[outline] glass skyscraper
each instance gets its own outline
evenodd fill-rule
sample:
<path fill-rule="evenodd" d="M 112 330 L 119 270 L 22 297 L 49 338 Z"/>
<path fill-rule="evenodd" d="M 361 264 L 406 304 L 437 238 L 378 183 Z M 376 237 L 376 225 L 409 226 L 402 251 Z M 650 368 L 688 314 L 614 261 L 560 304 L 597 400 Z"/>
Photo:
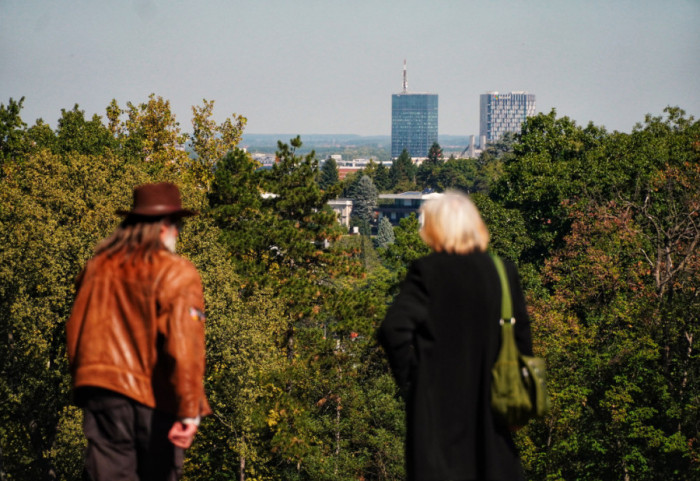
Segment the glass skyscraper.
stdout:
<path fill-rule="evenodd" d="M 427 157 L 429 150 L 433 143 L 438 141 L 438 95 L 425 93 L 409 93 L 404 90 L 404 92 L 392 95 L 392 132 L 391 139 L 392 145 L 391 152 L 392 158 L 397 158 L 405 148 L 413 158 L 420 157 Z"/>
<path fill-rule="evenodd" d="M 511 92 L 503 95 L 496 92 L 489 92 L 480 96 L 480 137 L 488 142 L 496 141 L 504 132 L 520 132 L 521 126 L 527 117 L 535 115 L 535 95 L 524 92 Z"/>

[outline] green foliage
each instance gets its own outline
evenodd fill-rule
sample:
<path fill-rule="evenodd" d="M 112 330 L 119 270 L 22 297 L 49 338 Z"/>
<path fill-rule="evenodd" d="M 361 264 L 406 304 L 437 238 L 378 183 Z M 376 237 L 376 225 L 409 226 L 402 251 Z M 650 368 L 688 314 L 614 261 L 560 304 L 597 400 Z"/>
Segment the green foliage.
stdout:
<path fill-rule="evenodd" d="M 53 151 L 60 154 L 74 153 L 88 155 L 102 155 L 108 150 L 115 150 L 118 146 L 117 141 L 109 130 L 103 125 L 99 116 L 95 115 L 91 120 L 87 121 L 84 116 L 84 111 L 80 110 L 77 104 L 69 111 L 62 109 L 62 116 L 58 121 L 55 140 L 51 146 Z"/>
<path fill-rule="evenodd" d="M 59 418 L 54 442 L 48 454 L 49 459 L 51 459 L 55 470 L 56 478 L 62 480 L 76 480 L 81 479 L 83 471 L 83 454 L 86 444 L 83 434 L 83 415 L 81 410 L 74 406 L 65 406 L 61 412 Z"/>
<path fill-rule="evenodd" d="M 147 102 L 136 105 L 128 101 L 126 113 L 128 117 L 120 130 L 123 132 L 121 140 L 128 154 L 141 159 L 153 165 L 155 170 L 160 169 L 167 165 L 179 167 L 187 163 L 187 156 L 181 149 L 188 137 L 181 132 L 180 126 L 171 110 L 169 101 L 152 93 Z M 114 102 L 109 110 L 110 119 L 117 115 L 118 108 Z"/>
<path fill-rule="evenodd" d="M 0 326 L 0 397 L 4 400 L 1 412 L 4 472 L 22 479 L 39 479 L 61 471 L 74 472 L 76 460 L 62 457 L 68 453 L 79 454 L 82 438 L 69 436 L 79 422 L 75 411 L 65 408 L 69 402 L 69 380 L 65 355 L 64 324 L 70 310 L 73 293 L 73 281 L 97 241 L 116 226 L 117 219 L 113 211 L 130 203 L 132 186 L 147 180 L 138 167 L 113 156 L 88 156 L 72 153 L 62 157 L 44 150 L 30 155 L 19 162 L 5 163 L 0 195 L 0 310 L 3 314 Z"/>
<path fill-rule="evenodd" d="M 389 176 L 391 188 L 395 192 L 399 192 L 415 190 L 416 172 L 417 170 L 411 159 L 410 154 L 404 149 L 397 159 L 394 160 L 390 169 L 389 170 Z"/>
<path fill-rule="evenodd" d="M 338 189 L 330 188 L 322 192 L 315 181 L 318 168 L 318 163 L 313 152 L 303 157 L 295 156 L 295 150 L 302 145 L 298 136 L 288 144 L 279 143 L 278 162 L 268 171 L 264 173 L 263 186 L 266 192 L 274 193 L 262 203 L 274 213 L 275 249 L 276 264 L 290 267 L 312 265 L 325 262 L 326 253 L 317 248 L 326 240 L 334 240 L 340 232 L 336 223 L 334 213 L 326 208 L 326 203 L 338 195 Z"/>
<path fill-rule="evenodd" d="M 373 181 L 380 192 L 386 191 L 390 189 L 391 181 L 389 169 L 381 162 L 376 168 L 375 173 L 374 171 Z"/>
<path fill-rule="evenodd" d="M 218 161 L 222 159 L 226 154 L 234 150 L 240 141 L 247 119 L 242 116 L 234 114 L 219 125 L 212 119 L 214 102 L 203 99 L 202 107 L 192 106 L 192 117 L 193 132 L 190 138 L 196 157 L 187 164 L 188 174 L 192 176 L 195 183 L 208 190 L 212 181 L 214 169 Z"/>
<path fill-rule="evenodd" d="M 436 179 L 436 189 L 443 191 L 449 189 L 458 189 L 468 193 L 475 192 L 477 184 L 478 171 L 477 162 L 473 159 L 451 159 L 444 163 L 435 175 Z"/>
<path fill-rule="evenodd" d="M 541 114 L 527 119 L 515 147 L 515 156 L 504 161 L 504 173 L 493 190 L 493 197 L 509 208 L 516 206 L 522 211 L 530 233 L 535 243 L 526 254 L 529 261 L 542 262 L 551 249 L 559 247 L 570 226 L 563 203 L 566 199 L 575 199 L 585 193 L 584 184 L 590 169 L 589 151 L 600 144 L 606 131 L 590 125 L 584 130 L 567 117 L 557 118 L 554 110 L 549 114 Z"/>
<path fill-rule="evenodd" d="M 209 204 L 212 209 L 212 215 L 217 225 L 222 229 L 221 240 L 232 255 L 241 260 L 240 271 L 242 275 L 255 277 L 266 271 L 274 234 L 268 227 L 272 222 L 270 213 L 262 210 L 263 199 L 261 187 L 262 175 L 252 157 L 244 151 L 237 149 L 225 156 L 217 165 L 211 191 L 208 195 Z"/>
<path fill-rule="evenodd" d="M 491 185 L 500 175 L 499 162 L 494 160 L 489 164 L 484 164 L 476 159 L 457 159 L 451 158 L 439 164 L 424 162 L 417 168 L 416 179 L 420 189 L 429 189 L 440 192 L 450 189 L 457 189 L 467 193 L 473 193 L 478 192 L 487 193 Z"/>
<path fill-rule="evenodd" d="M 269 447 L 266 443 L 267 426 L 263 406 L 268 405 L 268 400 L 276 391 L 270 380 L 274 373 L 281 370 L 286 359 L 282 341 L 286 326 L 285 319 L 269 290 L 257 290 L 246 295 L 244 300 L 237 293 L 243 286 L 240 280 L 230 277 L 230 266 L 224 262 L 217 276 L 205 283 L 224 305 L 216 306 L 207 298 L 209 312 L 207 330 L 207 389 L 214 414 L 203 423 L 195 445 L 189 453 L 188 476 L 194 479 L 231 479 L 236 477 L 243 462 L 250 479 L 274 479 L 274 474 L 265 466 L 270 460 Z"/>
<path fill-rule="evenodd" d="M 416 216 L 406 218 L 393 230 L 381 221 L 375 250 L 368 236 L 345 236 L 325 202 L 339 194 L 340 185 L 318 186 L 319 170 L 314 154 L 299 156 L 300 138 L 278 146 L 279 163 L 270 171 L 261 171 L 249 155 L 235 147 L 246 119 L 235 116 L 220 126 L 211 121 L 213 101 L 195 109 L 197 160 L 180 150 L 186 139 L 165 100 L 152 94 L 146 102 L 122 109 L 112 100 L 104 118 L 85 119 L 78 107 L 63 111 L 56 132 L 40 120 L 30 128 L 20 119 L 22 100 L 0 106 L 0 337 L 0 476 L 9 479 L 79 479 L 83 445 L 80 411 L 71 406 L 63 330 L 73 297 L 72 281 L 94 247 L 119 222 L 113 211 L 129 207 L 133 186 L 147 181 L 172 180 L 181 184 L 185 204 L 203 213 L 186 223 L 178 248 L 198 266 L 205 288 L 208 325 L 206 386 L 215 414 L 205 420 L 185 463 L 186 479 L 311 480 L 361 479 L 403 480 L 404 410 L 374 334 L 410 262 L 429 252 L 419 236 Z M 699 315 L 700 123 L 677 108 L 668 108 L 662 118 L 649 116 L 628 135 L 593 126 L 582 128 L 553 112 L 528 119 L 521 133 L 490 146 L 479 159 L 452 159 L 416 170 L 406 153 L 388 170 L 379 164 L 348 178 L 344 188 L 356 195 L 370 178 L 379 189 L 413 190 L 416 186 L 470 191 L 491 233 L 491 248 L 519 265 L 530 304 L 535 352 L 547 359 L 554 412 L 516 434 L 528 479 L 700 479 L 697 427 L 700 420 L 697 350 Z"/>
<path fill-rule="evenodd" d="M 693 340 L 698 336 L 698 254 L 699 158 L 700 125 L 677 109 L 667 109 L 667 119 L 649 117 L 630 134 L 616 134 L 589 139 L 594 130 L 564 129 L 557 135 L 550 133 L 545 142 L 564 150 L 578 139 L 591 140 L 559 160 L 557 176 L 582 195 L 563 199 L 558 207 L 567 217 L 560 222 L 561 247 L 548 252 L 542 278 L 550 293 L 532 301 L 535 338 L 548 360 L 556 410 L 549 421 L 533 425 L 521 441 L 528 447 L 527 463 L 533 477 L 565 479 L 697 479 L 700 472 L 696 439 L 699 392 L 689 380 L 697 377 Z M 543 182 L 553 188 L 553 173 L 541 171 L 531 184 Z M 519 209 L 525 215 L 532 212 L 530 200 Z M 529 154 L 512 160 L 527 162 Z M 588 163 L 586 173 L 581 165 L 582 158 Z M 566 122 L 554 121 L 555 125 L 572 126 Z"/>
<path fill-rule="evenodd" d="M 366 229 L 374 220 L 374 213 L 377 206 L 378 198 L 378 193 L 376 188 L 370 177 L 363 175 L 354 190 L 353 195 L 353 211 L 352 215 L 358 218 Z M 371 233 L 366 231 L 362 232 L 363 229 L 360 230 L 363 235 L 368 235 Z"/>
<path fill-rule="evenodd" d="M 365 173 L 361 171 L 357 171 L 359 172 L 354 172 L 347 175 L 345 177 L 341 184 L 342 186 L 341 196 L 347 198 L 352 198 L 355 194 L 355 190 L 360 180 Z"/>
<path fill-rule="evenodd" d="M 357 227 L 357 232 L 364 236 L 371 236 L 372 227 L 369 221 L 363 220 L 356 216 L 351 216 L 350 221 L 350 229 L 354 232 L 354 228 Z"/>
<path fill-rule="evenodd" d="M 8 160 L 19 159 L 25 153 L 27 148 L 25 136 L 26 125 L 21 118 L 20 114 L 24 100 L 24 96 L 18 102 L 10 98 L 7 106 L 4 104 L 0 104 L 0 165 Z"/>
<path fill-rule="evenodd" d="M 15 122 L 15 128 L 23 131 L 11 137 L 22 142 L 15 151 L 24 153 L 21 157 L 8 157 L 2 166 L 0 202 L 0 310 L 3 314 L 0 329 L 0 390 L 3 406 L 1 413 L 0 448 L 2 452 L 0 475 L 9 479 L 78 479 L 82 470 L 81 459 L 84 440 L 80 431 L 81 413 L 70 405 L 70 381 L 65 354 L 64 324 L 69 313 L 73 297 L 73 281 L 97 242 L 115 228 L 119 220 L 114 211 L 130 206 L 133 186 L 149 181 L 176 180 L 171 160 L 161 156 L 162 164 L 154 170 L 154 159 L 129 150 L 128 145 L 143 145 L 146 139 L 173 138 L 155 128 L 148 131 L 132 117 L 130 125 L 137 133 L 138 139 L 129 139 L 130 132 L 119 120 L 120 110 L 114 101 L 110 107 L 110 128 L 103 127 L 98 117 L 86 122 L 79 108 L 63 112 L 56 135 L 41 121 L 29 129 Z M 186 205 L 202 208 L 202 192 L 180 181 Z M 165 103 L 154 102 L 164 109 L 158 114 L 165 119 L 172 119 Z M 170 147 L 162 145 L 149 153 L 164 156 Z M 210 259 L 202 267 L 203 279 L 208 279 L 207 267 L 218 265 Z M 166 122 L 160 126 L 167 131 L 173 124 Z M 210 285 L 209 296 L 219 291 Z M 160 172 L 161 177 L 153 178 L 149 173 Z M 142 113 L 149 114 L 149 107 L 145 106 Z M 216 251 L 209 245 L 206 252 Z"/>
<path fill-rule="evenodd" d="M 382 217 L 379 223 L 378 231 L 376 240 L 377 246 L 381 248 L 385 248 L 390 244 L 394 243 L 395 239 L 394 231 L 390 221 L 387 217 Z"/>
<path fill-rule="evenodd" d="M 439 190 L 439 183 L 438 176 L 442 166 L 432 163 L 424 162 L 416 169 L 416 183 L 423 189 Z"/>
<path fill-rule="evenodd" d="M 229 421 L 208 427 L 215 430 L 198 456 L 224 468 L 218 472 L 206 468 L 213 478 L 231 476 L 244 460 L 246 476 L 256 479 L 351 479 L 373 470 L 388 472 L 401 471 L 400 443 L 393 436 L 390 450 L 378 441 L 382 449 L 368 450 L 367 441 L 386 437 L 386 427 L 376 432 L 370 423 L 376 412 L 367 410 L 367 388 L 376 396 L 375 372 L 387 373 L 383 361 L 378 355 L 373 335 L 386 307 L 386 280 L 389 276 L 371 259 L 372 245 L 362 237 L 339 239 L 341 230 L 325 204 L 337 191 L 337 187 L 322 191 L 314 180 L 319 172 L 313 153 L 302 157 L 295 155 L 302 142 L 297 137 L 288 144 L 279 144 L 278 164 L 269 172 L 257 171 L 247 154 L 239 151 L 229 155 L 218 165 L 209 199 L 214 219 L 222 230 L 221 238 L 236 271 L 245 276 L 239 314 L 233 317 L 251 319 L 238 330 L 228 326 L 219 335 L 227 344 L 238 346 L 237 336 L 249 339 L 250 348 L 239 347 L 241 376 L 230 380 L 228 367 L 214 388 L 217 397 L 229 392 L 218 405 Z M 236 400 L 248 402 L 244 417 L 226 406 Z M 362 278 L 362 264 L 382 273 Z M 244 330 L 265 325 L 259 339 Z M 251 363 L 261 349 L 268 354 L 267 361 Z M 387 396 L 393 395 L 393 384 L 382 384 Z M 250 383 L 245 399 L 240 392 L 240 384 Z M 261 320 L 258 314 L 261 305 L 269 305 Z M 218 447 L 222 442 L 233 451 L 230 455 Z M 224 358 L 233 364 L 233 352 Z"/>
<path fill-rule="evenodd" d="M 440 146 L 436 141 L 431 146 L 429 150 L 427 158 L 425 162 L 429 164 L 436 165 L 440 164 L 443 160 L 443 154 L 442 150 Z"/>
<path fill-rule="evenodd" d="M 321 168 L 319 181 L 319 185 L 322 190 L 326 190 L 328 188 L 336 185 L 339 181 L 339 173 L 337 165 L 335 159 L 329 157 L 323 164 Z"/>
<path fill-rule="evenodd" d="M 550 444 L 543 469 L 549 473 L 554 465 L 565 479 L 575 476 L 579 479 L 607 479 L 632 475 L 636 479 L 656 479 L 663 473 L 664 479 L 675 479 L 691 470 L 689 446 L 693 433 L 682 428 L 681 414 L 691 407 L 676 396 L 683 386 L 682 378 L 664 369 L 663 350 L 655 325 L 664 317 L 658 308 L 658 297 L 649 281 L 648 268 L 637 259 L 643 241 L 632 227 L 630 218 L 616 219 L 608 214 L 608 207 L 577 214 L 563 250 L 547 264 L 546 277 L 554 281 L 554 294 L 550 299 L 532 303 L 537 336 L 547 351 L 556 409 L 548 430 L 536 431 L 531 436 L 539 446 L 546 436 Z M 575 385 L 581 391 L 576 403 L 583 409 L 570 409 L 572 400 L 565 395 Z M 683 352 L 679 352 L 681 365 L 688 366 Z M 598 456 L 599 462 L 590 463 L 591 456 Z M 572 445 L 572 431 L 576 433 L 576 443 Z M 571 367 L 575 358 L 577 369 Z"/>
<path fill-rule="evenodd" d="M 484 194 L 477 193 L 470 196 L 471 200 L 475 203 L 489 231 L 490 239 L 489 248 L 500 256 L 510 260 L 516 261 L 520 259 L 525 251 L 532 246 L 533 242 L 529 235 L 521 212 L 517 209 L 507 209 Z M 540 281 L 538 273 L 525 264 L 520 269 L 523 285 L 526 290 L 535 290 L 540 293 Z"/>
<path fill-rule="evenodd" d="M 429 253 L 430 249 L 421 239 L 419 233 L 420 224 L 416 215 L 412 213 L 411 215 L 400 220 L 399 225 L 394 229 L 395 239 L 394 243 L 387 246 L 382 254 L 385 260 L 386 266 L 396 274 L 397 282 L 403 279 L 411 262 Z"/>
<path fill-rule="evenodd" d="M 517 134 L 510 132 L 505 132 L 499 139 L 493 142 L 489 143 L 479 156 L 480 163 L 484 164 L 498 160 L 502 160 L 503 158 L 511 156 L 517 141 Z"/>

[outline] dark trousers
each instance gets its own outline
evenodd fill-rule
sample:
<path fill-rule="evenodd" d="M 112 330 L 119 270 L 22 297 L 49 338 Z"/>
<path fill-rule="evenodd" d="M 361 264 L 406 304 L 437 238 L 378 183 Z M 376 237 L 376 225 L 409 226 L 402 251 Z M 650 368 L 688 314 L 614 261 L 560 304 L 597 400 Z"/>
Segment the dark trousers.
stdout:
<path fill-rule="evenodd" d="M 154 410 L 123 396 L 109 391 L 89 388 L 82 390 L 80 403 L 84 409 L 84 430 L 88 443 L 85 458 L 84 479 L 92 481 L 140 480 L 145 481 L 175 481 L 181 477 L 184 450 L 176 447 L 168 440 L 167 435 L 175 419 L 173 416 Z"/>

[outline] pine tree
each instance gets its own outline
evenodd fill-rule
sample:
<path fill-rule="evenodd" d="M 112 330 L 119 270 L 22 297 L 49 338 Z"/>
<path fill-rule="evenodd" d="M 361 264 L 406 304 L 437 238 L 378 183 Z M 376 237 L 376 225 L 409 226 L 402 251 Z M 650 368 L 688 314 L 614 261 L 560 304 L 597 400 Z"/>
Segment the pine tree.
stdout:
<path fill-rule="evenodd" d="M 394 244 L 395 237 L 393 227 L 391 223 L 387 217 L 382 217 L 379 223 L 377 236 L 376 241 L 377 246 L 381 248 L 386 248 L 390 244 Z"/>
<path fill-rule="evenodd" d="M 375 171 L 373 180 L 379 192 L 390 190 L 391 186 L 391 182 L 389 170 L 383 163 L 379 163 Z"/>
<path fill-rule="evenodd" d="M 391 183 L 391 188 L 395 191 L 407 191 L 415 188 L 415 183 L 416 167 L 413 163 L 407 150 L 404 149 L 398 158 L 393 163 L 389 170 L 389 174 Z"/>
<path fill-rule="evenodd" d="M 336 161 L 332 158 L 328 158 L 323 164 L 320 170 L 319 186 L 322 190 L 326 190 L 330 187 L 336 185 L 339 181 L 339 173 Z"/>
<path fill-rule="evenodd" d="M 372 222 L 374 217 L 374 212 L 377 206 L 378 196 L 377 190 L 373 182 L 368 176 L 363 175 L 356 187 L 353 199 L 353 216 L 359 219 L 362 233 L 368 235 L 368 229 Z"/>
<path fill-rule="evenodd" d="M 426 162 L 433 165 L 437 165 L 443 162 L 444 160 L 443 156 L 443 152 L 440 146 L 437 142 L 434 142 L 429 150 L 428 155 Z"/>

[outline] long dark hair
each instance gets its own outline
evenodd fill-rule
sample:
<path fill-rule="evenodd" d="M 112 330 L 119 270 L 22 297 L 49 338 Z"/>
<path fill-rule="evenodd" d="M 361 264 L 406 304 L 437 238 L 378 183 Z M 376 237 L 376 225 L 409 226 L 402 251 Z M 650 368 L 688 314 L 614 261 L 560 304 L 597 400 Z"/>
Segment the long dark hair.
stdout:
<path fill-rule="evenodd" d="M 166 249 L 160 237 L 161 228 L 164 224 L 175 223 L 168 217 L 148 217 L 131 215 L 126 217 L 112 234 L 100 242 L 95 249 L 95 255 L 105 255 L 110 257 L 118 253 L 123 253 L 125 260 L 140 260 L 148 262 L 152 259 L 153 254 L 162 249 Z"/>

